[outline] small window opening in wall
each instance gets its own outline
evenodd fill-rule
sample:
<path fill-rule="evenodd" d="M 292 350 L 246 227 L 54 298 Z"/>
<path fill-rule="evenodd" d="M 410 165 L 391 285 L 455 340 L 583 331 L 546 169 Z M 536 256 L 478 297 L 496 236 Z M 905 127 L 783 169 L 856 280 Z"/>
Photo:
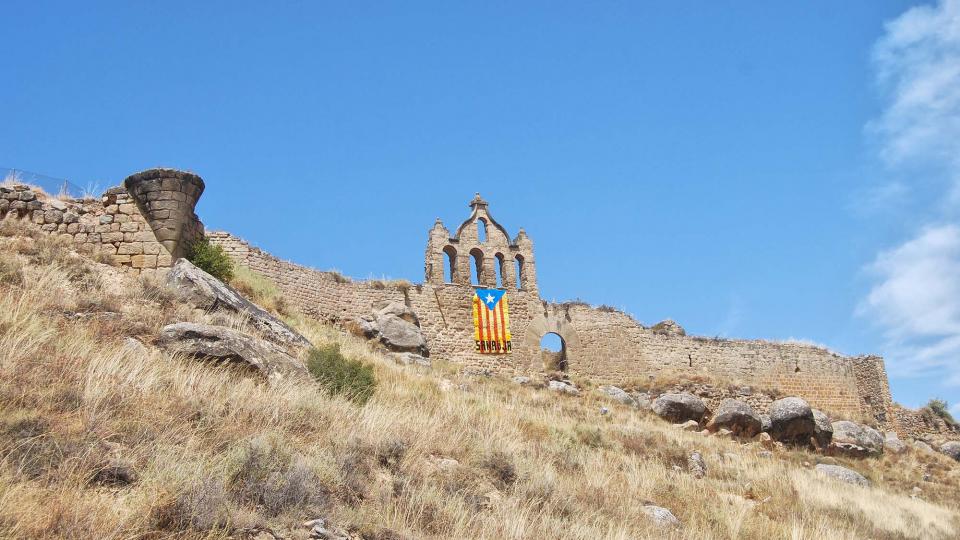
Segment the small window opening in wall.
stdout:
<path fill-rule="evenodd" d="M 692 367 L 692 355 L 688 354 L 688 367 Z"/>
<path fill-rule="evenodd" d="M 496 261 L 495 263 L 496 283 L 496 288 L 503 288 L 504 286 L 503 276 L 504 264 L 504 256 L 498 252 L 495 257 Z"/>
<path fill-rule="evenodd" d="M 797 361 L 795 364 L 795 373 L 799 373 L 801 370 Z"/>
<path fill-rule="evenodd" d="M 514 260 L 515 268 L 516 285 L 517 289 L 523 289 L 523 282 L 524 260 L 521 255 L 517 255 Z"/>
<path fill-rule="evenodd" d="M 480 243 L 486 242 L 488 237 L 487 224 L 486 219 L 481 218 L 477 220 L 478 232 L 478 238 Z"/>
<path fill-rule="evenodd" d="M 566 372 L 568 367 L 566 347 L 563 338 L 558 334 L 551 332 L 545 334 L 541 339 L 540 348 L 543 361 L 544 369 L 549 372 Z"/>
<path fill-rule="evenodd" d="M 471 264 L 471 283 L 475 285 L 480 285 L 483 278 L 483 253 L 478 249 L 473 249 L 470 253 L 473 264 Z"/>
<path fill-rule="evenodd" d="M 444 278 L 446 283 L 453 283 L 456 275 L 456 256 L 457 258 L 456 250 L 451 246 L 446 246 L 443 251 L 446 256 L 446 263 L 444 266 Z"/>

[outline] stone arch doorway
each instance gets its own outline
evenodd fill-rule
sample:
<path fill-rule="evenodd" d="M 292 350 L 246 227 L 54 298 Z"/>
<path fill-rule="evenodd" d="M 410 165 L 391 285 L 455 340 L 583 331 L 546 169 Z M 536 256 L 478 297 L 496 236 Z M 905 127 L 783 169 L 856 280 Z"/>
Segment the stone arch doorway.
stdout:
<path fill-rule="evenodd" d="M 552 313 L 538 315 L 529 325 L 525 334 L 522 344 L 525 350 L 531 351 L 532 356 L 529 368 L 533 371 L 547 371 L 548 367 L 544 361 L 546 354 L 552 354 L 555 359 L 562 360 L 562 371 L 567 371 L 571 366 L 575 367 L 580 345 L 579 337 L 570 323 L 562 316 L 557 316 Z M 559 341 L 559 351 L 544 350 L 541 346 L 545 337 L 548 343 L 552 340 L 555 348 Z M 549 334 L 555 335 L 556 337 L 546 337 Z"/>
<path fill-rule="evenodd" d="M 566 345 L 564 339 L 559 334 L 552 332 L 547 332 L 542 337 L 540 343 L 540 354 L 543 364 L 543 369 L 548 372 L 566 372 L 568 367 L 566 353 Z"/>

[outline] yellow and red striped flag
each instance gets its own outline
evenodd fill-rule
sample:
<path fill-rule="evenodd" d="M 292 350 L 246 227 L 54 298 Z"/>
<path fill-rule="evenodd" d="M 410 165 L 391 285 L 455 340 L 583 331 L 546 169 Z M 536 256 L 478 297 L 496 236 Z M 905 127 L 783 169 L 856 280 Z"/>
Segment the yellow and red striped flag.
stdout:
<path fill-rule="evenodd" d="M 473 316 L 475 331 L 475 351 L 482 354 L 508 354 L 511 350 L 511 337 L 509 327 L 509 314 L 507 298 L 504 290 L 490 289 L 476 289 L 473 299 Z"/>

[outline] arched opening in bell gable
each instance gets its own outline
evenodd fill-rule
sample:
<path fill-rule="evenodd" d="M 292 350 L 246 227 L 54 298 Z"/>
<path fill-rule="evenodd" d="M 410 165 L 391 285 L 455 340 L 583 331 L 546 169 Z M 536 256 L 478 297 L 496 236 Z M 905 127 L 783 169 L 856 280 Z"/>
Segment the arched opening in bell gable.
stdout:
<path fill-rule="evenodd" d="M 444 247 L 443 252 L 445 254 L 444 275 L 444 281 L 447 283 L 452 283 L 455 281 L 456 271 L 456 265 L 457 253 L 455 247 L 447 245 L 449 246 Z"/>
<path fill-rule="evenodd" d="M 471 269 L 471 283 L 474 285 L 478 285 L 482 284 L 483 278 L 483 262 L 484 256 L 482 251 L 477 248 L 475 248 L 470 251 L 470 255 L 472 260 Z"/>

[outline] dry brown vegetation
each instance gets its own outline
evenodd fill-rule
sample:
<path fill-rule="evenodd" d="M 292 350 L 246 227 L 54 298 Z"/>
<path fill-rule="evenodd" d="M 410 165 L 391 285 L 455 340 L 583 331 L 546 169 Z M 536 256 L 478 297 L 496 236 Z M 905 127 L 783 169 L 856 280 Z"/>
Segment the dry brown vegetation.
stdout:
<path fill-rule="evenodd" d="M 306 538 L 302 521 L 323 516 L 360 539 L 424 538 L 956 538 L 960 533 L 960 468 L 942 455 L 914 452 L 861 461 L 822 457 L 806 451 L 781 451 L 766 457 L 759 446 L 683 432 L 645 413 L 610 403 L 591 391 L 577 397 L 518 387 L 500 378 L 472 377 L 439 360 L 429 372 L 396 366 L 363 341 L 295 314 L 288 319 L 316 344 L 338 343 L 345 355 L 374 365 L 380 384 L 364 407 L 320 391 L 314 383 L 288 381 L 271 386 L 247 372 L 166 355 L 148 344 L 166 322 L 215 319 L 184 306 L 155 281 L 131 279 L 106 266 L 73 254 L 61 243 L 3 225 L 0 242 L 0 538 L 225 538 L 267 528 L 283 535 Z M 866 475 L 875 486 L 866 490 L 815 475 L 810 466 L 825 461 L 842 464 Z M 683 522 L 678 530 L 657 529 L 641 510 L 646 501 L 668 508 Z M 687 456 L 696 449 L 707 460 L 707 476 L 699 480 L 686 472 Z M 148 343 L 146 351 L 124 344 L 128 335 Z M 242 317 L 230 323 L 243 329 Z"/>

